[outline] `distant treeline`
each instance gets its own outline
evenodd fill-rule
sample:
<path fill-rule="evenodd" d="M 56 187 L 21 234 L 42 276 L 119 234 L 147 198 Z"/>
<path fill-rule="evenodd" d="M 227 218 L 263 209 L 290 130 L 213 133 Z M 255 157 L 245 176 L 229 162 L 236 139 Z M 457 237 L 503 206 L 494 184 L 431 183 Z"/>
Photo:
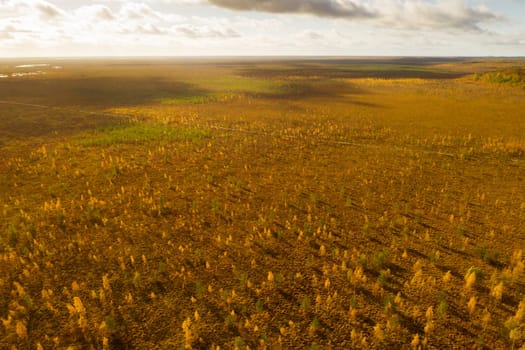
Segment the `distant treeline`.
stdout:
<path fill-rule="evenodd" d="M 476 81 L 481 81 L 493 83 L 504 84 L 512 84 L 521 85 L 525 88 L 525 69 L 521 68 L 517 68 L 515 69 L 509 69 L 501 71 L 497 71 L 482 73 L 478 73 L 473 76 Z"/>

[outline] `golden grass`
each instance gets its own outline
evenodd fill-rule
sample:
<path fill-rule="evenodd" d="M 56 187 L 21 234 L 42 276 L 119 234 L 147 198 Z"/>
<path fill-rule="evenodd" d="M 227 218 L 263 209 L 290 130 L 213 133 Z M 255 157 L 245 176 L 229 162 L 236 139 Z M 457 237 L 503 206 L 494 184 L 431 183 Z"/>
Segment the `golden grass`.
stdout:
<path fill-rule="evenodd" d="M 16 85 L 15 90 L 0 89 L 0 99 L 42 103 L 58 109 L 1 104 L 0 149 L 0 347 L 11 349 L 112 349 L 135 348 L 224 349 L 319 348 L 352 349 L 484 347 L 498 349 L 523 347 L 525 330 L 524 239 L 522 228 L 525 217 L 523 111 L 525 91 L 517 87 L 486 84 L 469 78 L 436 80 L 413 76 L 414 72 L 432 71 L 434 66 L 414 68 L 407 77 L 391 71 L 392 79 L 348 79 L 345 72 L 353 63 L 319 63 L 306 69 L 297 62 L 238 62 L 225 68 L 224 62 L 111 62 L 63 63 L 64 70 L 52 76 L 1 82 Z M 99 85 L 116 96 L 97 103 L 82 93 Z M 56 96 L 64 87 L 44 91 L 40 87 L 58 78 L 74 90 L 66 98 Z M 283 90 L 280 71 L 286 68 L 302 74 Z M 480 64 L 455 62 L 446 69 L 470 73 Z M 236 99 L 202 99 L 198 96 L 235 90 Z M 161 104 L 161 99 L 189 99 L 195 103 Z M 130 79 L 132 88 L 122 90 L 113 87 Z"/>

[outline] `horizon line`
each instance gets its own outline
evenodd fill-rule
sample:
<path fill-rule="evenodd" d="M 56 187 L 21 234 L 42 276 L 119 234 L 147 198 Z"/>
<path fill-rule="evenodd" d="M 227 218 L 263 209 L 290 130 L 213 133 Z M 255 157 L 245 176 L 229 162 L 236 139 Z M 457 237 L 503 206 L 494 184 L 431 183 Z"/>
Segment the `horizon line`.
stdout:
<path fill-rule="evenodd" d="M 263 59 L 273 59 L 277 58 L 282 59 L 307 58 L 330 59 L 339 59 L 343 58 L 352 59 L 360 59 L 367 58 L 371 59 L 380 58 L 403 58 L 440 59 L 525 59 L 525 56 L 505 56 L 483 55 L 479 56 L 461 55 L 310 55 L 305 55 L 152 55 L 148 56 L 132 55 L 113 55 L 105 56 L 101 55 L 69 56 L 14 56 L 0 57 L 0 60 L 15 60 L 38 59 L 48 59 L 52 60 L 63 59 L 244 59 L 252 59 L 256 58 Z"/>

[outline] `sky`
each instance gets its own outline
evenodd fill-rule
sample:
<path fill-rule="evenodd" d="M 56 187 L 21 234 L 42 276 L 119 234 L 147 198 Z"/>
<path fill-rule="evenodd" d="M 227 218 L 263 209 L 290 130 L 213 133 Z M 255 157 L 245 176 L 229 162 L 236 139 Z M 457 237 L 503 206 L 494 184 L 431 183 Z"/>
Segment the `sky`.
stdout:
<path fill-rule="evenodd" d="M 254 0 L 163 0 L 141 1 L 105 0 L 0 0 L 0 57 L 74 57 L 97 56 L 347 56 L 525 56 L 525 0 Z"/>

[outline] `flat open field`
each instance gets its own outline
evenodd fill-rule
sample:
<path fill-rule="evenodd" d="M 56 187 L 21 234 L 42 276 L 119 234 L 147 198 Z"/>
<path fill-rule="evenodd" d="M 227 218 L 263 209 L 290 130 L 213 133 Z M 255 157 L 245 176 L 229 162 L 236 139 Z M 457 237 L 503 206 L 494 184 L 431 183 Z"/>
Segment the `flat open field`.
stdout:
<path fill-rule="evenodd" d="M 192 59 L 0 61 L 0 320 L 0 349 L 509 349 L 525 349 L 525 61 L 486 59 L 225 59 Z"/>

